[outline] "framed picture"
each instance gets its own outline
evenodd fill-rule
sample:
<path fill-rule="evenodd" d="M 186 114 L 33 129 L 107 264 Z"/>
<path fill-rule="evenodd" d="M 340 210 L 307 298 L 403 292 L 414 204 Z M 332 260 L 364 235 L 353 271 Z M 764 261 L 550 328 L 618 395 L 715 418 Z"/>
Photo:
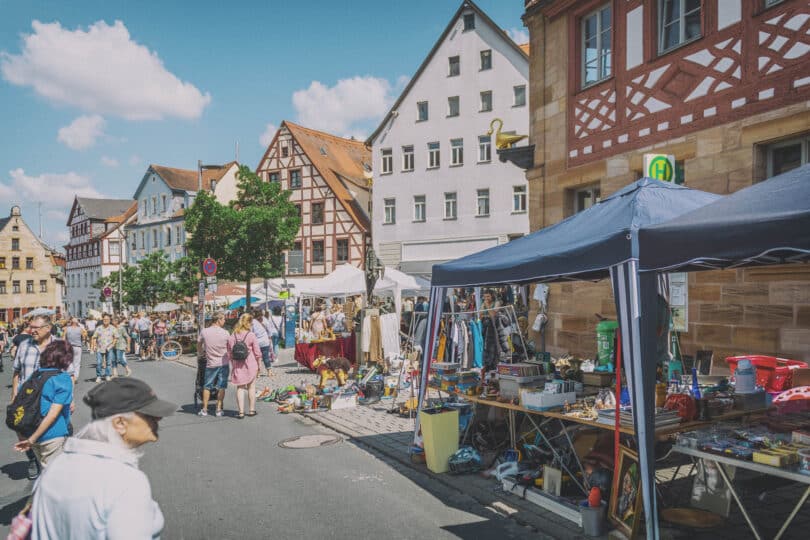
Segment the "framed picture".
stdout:
<path fill-rule="evenodd" d="M 629 538 L 634 538 L 642 521 L 641 517 L 642 511 L 642 503 L 640 479 L 640 469 L 638 461 L 638 455 L 633 451 L 621 445 L 619 453 L 619 461 L 616 469 L 617 473 L 614 477 L 609 506 L 608 517 L 615 526 Z"/>

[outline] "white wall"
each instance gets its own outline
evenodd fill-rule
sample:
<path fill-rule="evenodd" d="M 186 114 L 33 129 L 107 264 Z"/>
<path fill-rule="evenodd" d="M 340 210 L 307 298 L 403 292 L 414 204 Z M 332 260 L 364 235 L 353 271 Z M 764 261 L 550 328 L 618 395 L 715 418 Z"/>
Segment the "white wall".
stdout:
<path fill-rule="evenodd" d="M 513 107 L 513 86 L 525 85 L 528 93 L 528 61 L 480 18 L 476 16 L 476 29 L 463 32 L 461 17 L 398 108 L 398 116 L 380 132 L 373 146 L 373 240 L 376 250 L 388 264 L 397 264 L 396 245 L 405 244 L 400 253 L 402 260 L 439 260 L 452 258 L 480 250 L 481 246 L 504 241 L 508 235 L 528 233 L 529 225 L 527 213 L 513 213 L 512 186 L 527 185 L 523 171 L 510 163 L 501 163 L 496 154 L 494 133 L 492 137 L 491 162 L 478 164 L 478 136 L 486 133 L 495 117 L 503 119 L 505 129 L 528 135 L 529 123 L 528 105 Z M 458 219 L 444 220 L 444 192 L 457 192 Z M 452 168 L 450 139 L 464 138 L 464 165 Z M 477 189 L 490 189 L 490 217 L 477 217 Z M 441 163 L 439 169 L 428 169 L 427 142 L 440 141 Z M 426 222 L 413 222 L 413 199 L 415 195 L 426 195 Z M 396 225 L 384 225 L 383 200 L 396 197 L 397 216 Z M 413 172 L 402 172 L 402 147 L 406 145 L 414 145 L 415 163 Z M 381 150 L 393 149 L 393 173 L 382 175 Z M 494 109 L 490 112 L 480 112 L 480 91 L 492 90 Z M 460 116 L 447 118 L 448 96 L 460 96 Z M 459 77 L 448 77 L 448 57 L 460 55 L 461 68 Z M 480 72 L 480 50 L 492 49 L 492 69 Z M 417 123 L 417 103 L 421 101 L 429 101 L 429 120 Z"/>

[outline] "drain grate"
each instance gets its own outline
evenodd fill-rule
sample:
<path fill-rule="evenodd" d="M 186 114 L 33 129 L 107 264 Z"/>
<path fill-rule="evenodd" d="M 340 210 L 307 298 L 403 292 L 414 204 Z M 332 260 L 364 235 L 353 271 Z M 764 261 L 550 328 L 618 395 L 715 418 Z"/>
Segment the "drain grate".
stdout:
<path fill-rule="evenodd" d="M 290 449 L 298 449 L 315 448 L 334 445 L 339 443 L 343 440 L 341 437 L 334 435 L 305 435 L 286 439 L 278 443 L 279 447 Z"/>

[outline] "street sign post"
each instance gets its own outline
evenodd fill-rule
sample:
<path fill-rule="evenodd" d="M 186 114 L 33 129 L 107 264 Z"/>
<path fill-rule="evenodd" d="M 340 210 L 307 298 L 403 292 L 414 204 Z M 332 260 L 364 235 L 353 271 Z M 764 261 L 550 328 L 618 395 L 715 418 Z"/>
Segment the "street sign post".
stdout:
<path fill-rule="evenodd" d="M 206 258 L 203 262 L 202 267 L 203 273 L 207 276 L 215 276 L 217 272 L 217 265 L 216 261 L 212 258 Z"/>

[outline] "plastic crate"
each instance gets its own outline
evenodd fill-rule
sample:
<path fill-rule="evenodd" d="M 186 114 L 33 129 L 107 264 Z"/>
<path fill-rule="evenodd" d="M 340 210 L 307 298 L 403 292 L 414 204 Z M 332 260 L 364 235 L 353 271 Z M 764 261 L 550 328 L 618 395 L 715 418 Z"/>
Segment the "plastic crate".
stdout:
<path fill-rule="evenodd" d="M 756 383 L 767 391 L 774 392 L 780 392 L 788 389 L 792 387 L 791 369 L 804 368 L 808 367 L 806 362 L 762 355 L 742 355 L 744 356 L 727 357 L 726 361 L 733 377 L 739 361 L 743 359 L 749 359 L 755 368 L 756 372 Z"/>

